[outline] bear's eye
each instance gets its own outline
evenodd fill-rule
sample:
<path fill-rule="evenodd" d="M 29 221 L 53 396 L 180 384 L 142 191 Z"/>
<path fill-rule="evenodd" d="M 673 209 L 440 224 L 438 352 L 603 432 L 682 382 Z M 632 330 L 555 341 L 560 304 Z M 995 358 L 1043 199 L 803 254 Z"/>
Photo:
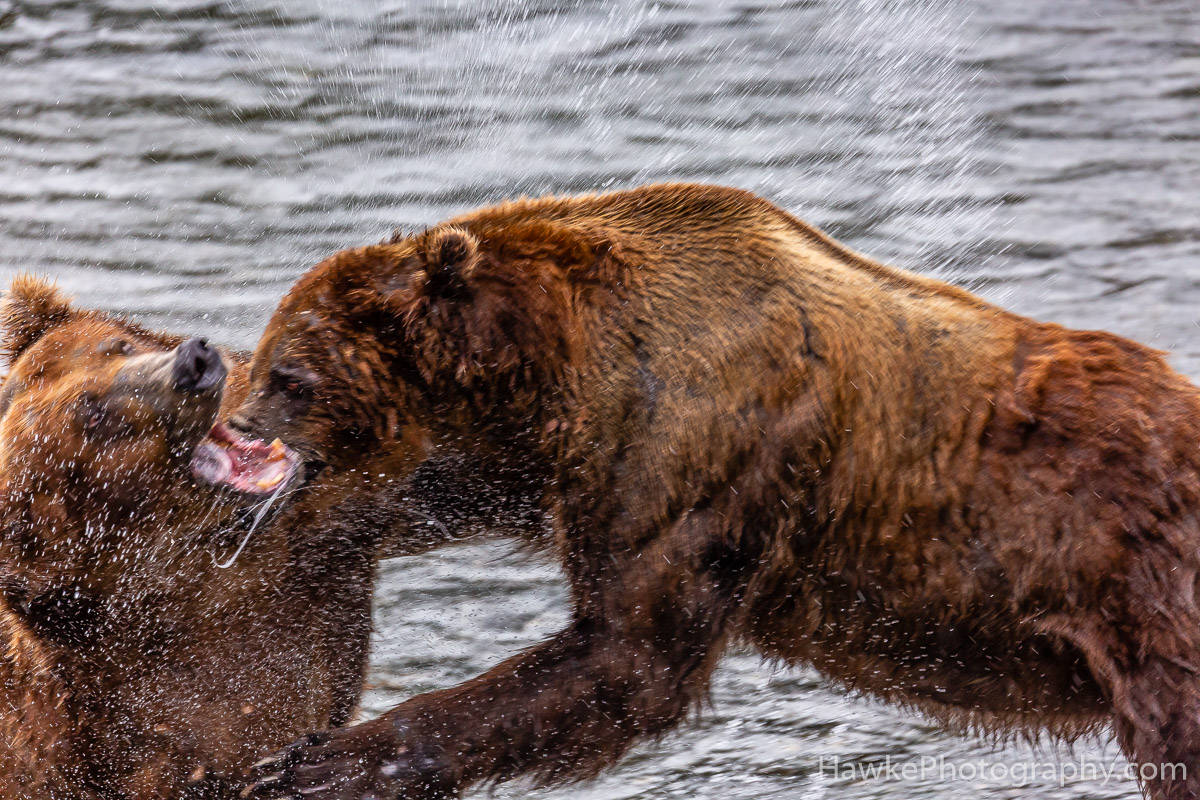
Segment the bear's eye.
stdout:
<path fill-rule="evenodd" d="M 273 389 L 292 399 L 307 399 L 311 392 L 311 382 L 304 377 L 294 372 L 282 370 L 272 370 L 271 375 L 271 384 Z"/>
<path fill-rule="evenodd" d="M 77 412 L 79 421 L 86 437 L 95 442 L 114 442 L 134 435 L 138 431 L 128 420 L 121 406 L 113 403 L 101 396 L 87 394 L 80 399 Z"/>
<path fill-rule="evenodd" d="M 122 339 L 110 339 L 99 343 L 98 350 L 101 355 L 111 355 L 128 356 L 132 354 L 134 349 L 130 343 Z"/>
<path fill-rule="evenodd" d="M 95 397 L 84 397 L 82 404 L 82 415 L 84 430 L 89 433 L 93 433 L 104 422 L 105 416 L 105 410 L 100 402 Z"/>

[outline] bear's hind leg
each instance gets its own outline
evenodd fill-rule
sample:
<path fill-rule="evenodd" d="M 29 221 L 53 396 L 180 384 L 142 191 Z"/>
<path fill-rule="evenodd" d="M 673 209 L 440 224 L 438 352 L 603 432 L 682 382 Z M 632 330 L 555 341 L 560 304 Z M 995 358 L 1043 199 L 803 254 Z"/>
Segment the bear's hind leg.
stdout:
<path fill-rule="evenodd" d="M 1187 593 L 1159 593 L 1146 615 L 1120 623 L 1113 621 L 1092 625 L 1082 621 L 1082 617 L 1044 619 L 1042 627 L 1068 640 L 1084 654 L 1091 671 L 1105 693 L 1111 712 L 1114 732 L 1147 797 L 1153 800 L 1200 800 L 1200 620 L 1177 601 L 1173 614 L 1164 599 L 1188 597 Z"/>
<path fill-rule="evenodd" d="M 1154 800 L 1200 800 L 1200 676 L 1196 665 L 1177 657 L 1159 653 L 1142 660 L 1131 673 L 1119 675 L 1114 683 L 1113 706 L 1115 732 L 1127 758 L 1131 761 L 1148 796 Z M 1200 653 L 1192 653 L 1191 660 L 1200 659 Z"/>

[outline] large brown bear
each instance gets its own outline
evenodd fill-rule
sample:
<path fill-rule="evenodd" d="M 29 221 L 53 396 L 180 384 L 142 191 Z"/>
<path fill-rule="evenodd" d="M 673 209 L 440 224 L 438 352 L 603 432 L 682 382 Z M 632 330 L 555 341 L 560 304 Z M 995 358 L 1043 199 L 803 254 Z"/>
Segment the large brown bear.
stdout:
<path fill-rule="evenodd" d="M 1108 333 L 1071 330 L 1010 314 L 960 289 L 864 259 L 761 198 L 729 188 L 663 184 L 603 195 L 517 201 L 467 214 L 413 236 L 337 254 L 305 275 L 281 303 L 254 355 L 249 397 L 232 423 L 247 436 L 282 438 L 323 474 L 346 474 L 367 454 L 390 451 L 407 471 L 448 449 L 503 494 L 536 491 L 572 591 L 573 620 L 559 635 L 459 687 L 418 696 L 371 722 L 307 737 L 259 767 L 253 797 L 317 800 L 446 797 L 474 784 L 528 774 L 542 783 L 593 775 L 640 739 L 667 731 L 704 697 L 711 671 L 731 641 L 750 641 L 768 657 L 815 668 L 840 683 L 969 727 L 1073 736 L 1112 725 L 1130 760 L 1180 765 L 1145 783 L 1151 797 L 1200 798 L 1200 392 L 1168 366 L 1160 353 Z"/>
<path fill-rule="evenodd" d="M 365 665 L 376 552 L 388 544 L 380 533 L 404 528 L 404 521 L 355 475 L 346 487 L 325 479 L 312 483 L 282 517 L 257 520 L 262 504 L 243 515 L 243 499 L 196 483 L 191 469 L 226 469 L 251 499 L 262 499 L 287 477 L 288 460 L 263 448 L 264 459 L 249 459 L 228 444 L 198 460 L 192 449 L 212 427 L 220 406 L 228 412 L 245 394 L 246 355 L 219 352 L 198 340 L 155 333 L 110 315 L 76 309 L 53 288 L 34 279 L 18 279 L 4 300 L 0 337 L 11 368 L 0 390 L 0 798 L 14 800 L 233 800 L 242 789 L 241 777 L 264 747 L 281 746 L 307 730 L 346 723 L 357 701 Z M 367 507 L 345 503 L 348 487 Z"/>

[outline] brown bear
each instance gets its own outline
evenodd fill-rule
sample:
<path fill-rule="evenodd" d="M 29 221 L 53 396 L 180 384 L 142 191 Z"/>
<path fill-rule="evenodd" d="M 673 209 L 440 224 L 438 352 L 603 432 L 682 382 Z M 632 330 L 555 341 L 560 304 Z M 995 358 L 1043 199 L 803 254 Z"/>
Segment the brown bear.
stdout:
<path fill-rule="evenodd" d="M 217 414 L 244 398 L 247 355 L 218 351 L 200 340 L 156 333 L 110 315 L 77 309 L 48 284 L 24 277 L 14 282 L 0 313 L 0 337 L 11 368 L 0 390 L 0 797 L 10 800 L 230 800 L 241 792 L 244 772 L 264 748 L 283 745 L 309 729 L 346 723 L 359 697 L 368 644 L 370 605 L 377 551 L 387 545 L 378 532 L 404 529 L 395 501 L 382 504 L 357 475 L 348 485 L 368 506 L 355 506 L 336 481 L 316 480 L 279 518 L 262 515 L 271 491 L 284 485 L 292 464 L 278 446 L 257 452 L 209 443 L 199 454 L 192 450 L 210 429 L 222 440 Z M 236 496 L 195 482 L 191 470 L 221 472 L 243 491 Z M 244 513 L 246 499 L 262 501 Z M 393 467 L 372 464 L 373 474 Z"/>
<path fill-rule="evenodd" d="M 767 658 L 814 666 L 832 680 L 969 728 L 1073 737 L 1112 725 L 1129 759 L 1164 767 L 1145 789 L 1162 800 L 1200 798 L 1200 393 L 1154 350 L 1105 332 L 1072 330 L 1011 314 L 961 289 L 868 260 L 754 194 L 719 186 L 659 185 L 608 194 L 515 201 L 463 215 L 418 234 L 336 254 L 306 274 L 280 304 L 254 354 L 249 394 L 231 424 L 246 437 L 281 438 L 323 475 L 348 473 L 367 454 L 391 450 L 404 471 L 448 451 L 501 495 L 536 496 L 551 533 L 530 535 L 560 558 L 570 586 L 574 617 L 562 633 L 459 687 L 418 696 L 371 722 L 308 736 L 257 767 L 252 797 L 336 800 L 453 796 L 474 784 L 526 775 L 543 784 L 593 775 L 641 739 L 664 733 L 703 699 L 714 666 L 730 642 L 752 642 Z"/>

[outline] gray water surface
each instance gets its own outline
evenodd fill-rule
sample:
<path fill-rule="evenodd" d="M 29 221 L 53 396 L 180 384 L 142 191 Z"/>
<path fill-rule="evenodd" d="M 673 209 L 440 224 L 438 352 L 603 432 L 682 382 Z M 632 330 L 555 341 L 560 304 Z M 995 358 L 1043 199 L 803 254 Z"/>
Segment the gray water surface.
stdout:
<path fill-rule="evenodd" d="M 1200 376 L 1200 6 L 1188 1 L 1029 0 L 799 0 L 787 3 L 528 2 L 524 3 L 284 2 L 19 2 L 0 0 L 0 279 L 26 270 L 55 277 L 84 303 L 128 313 L 153 326 L 201 332 L 234 345 L 251 346 L 276 300 L 305 268 L 336 250 L 520 193 L 587 191 L 667 179 L 721 182 L 759 191 L 870 255 L 964 284 L 1020 312 L 1077 326 L 1107 328 L 1171 351 L 1179 369 Z M 726 659 L 715 680 L 713 707 L 679 734 L 642 748 L 597 783 L 543 792 L 501 787 L 498 797 L 575 798 L 1134 798 L 1134 783 L 1095 777 L 989 777 L 845 778 L 829 766 L 945 758 L 958 767 L 1120 762 L 1105 739 L 1075 748 L 998 746 L 948 734 L 900 710 L 846 697 L 805 670 L 774 670 L 742 652 Z M 387 565 L 378 596 L 378 636 L 368 710 L 378 711 L 417 691 L 452 685 L 554 631 L 566 617 L 558 571 L 491 545 L 460 547 Z"/>

